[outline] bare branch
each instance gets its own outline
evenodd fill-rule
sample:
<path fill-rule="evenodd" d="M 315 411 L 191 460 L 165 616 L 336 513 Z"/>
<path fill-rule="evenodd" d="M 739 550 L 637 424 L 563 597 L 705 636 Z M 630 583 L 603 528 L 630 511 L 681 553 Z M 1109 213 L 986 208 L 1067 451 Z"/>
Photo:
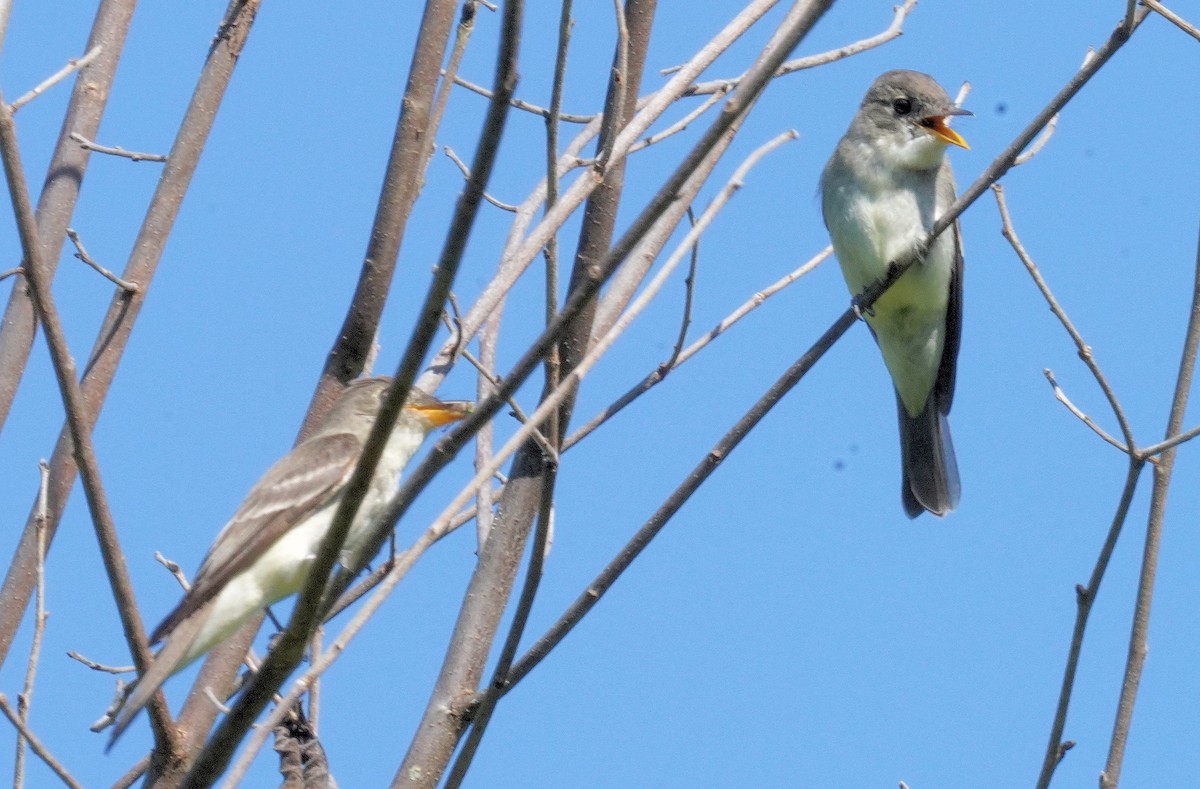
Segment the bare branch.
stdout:
<path fill-rule="evenodd" d="M 67 227 L 66 233 L 77 251 L 74 256 L 82 261 L 102 276 L 127 292 L 134 293 L 139 291 L 140 287 L 137 283 L 124 280 L 99 264 L 90 256 L 84 247 L 76 230 Z"/>
<path fill-rule="evenodd" d="M 466 179 L 470 179 L 470 171 L 468 167 L 457 155 L 450 146 L 443 146 L 444 154 L 457 166 Z M 485 200 L 500 209 L 514 213 L 518 212 L 518 207 L 514 205 L 503 202 L 493 197 L 485 192 L 483 196 Z"/>
<path fill-rule="evenodd" d="M 498 273 L 464 318 L 464 330 L 469 338 L 511 285 L 524 271 L 558 229 L 601 183 L 601 176 L 593 169 L 583 174 L 572 183 L 534 228 L 525 234 L 534 212 L 544 199 L 544 183 L 524 202 L 501 256 Z M 682 93 L 693 79 L 739 38 L 778 1 L 755 0 L 741 11 L 664 86 L 641 103 L 633 119 L 625 125 L 614 143 L 608 161 L 609 168 L 618 166 L 629 149 Z M 593 288 L 598 289 L 612 272 L 603 270 L 599 281 L 588 285 L 588 291 L 579 293 L 577 304 L 568 303 L 555 323 L 546 330 L 518 365 L 517 384 L 532 370 L 524 371 L 525 366 L 537 363 L 590 297 Z M 429 391 L 445 374 L 452 360 L 447 349 L 448 342 L 438 353 L 418 383 Z M 665 188 L 643 212 L 645 224 L 651 224 L 662 212 L 662 206 L 675 201 L 680 190 L 678 183 L 671 183 L 669 193 Z M 599 120 L 594 120 L 580 133 L 560 159 L 560 166 L 569 166 L 589 139 L 599 132 Z M 686 161 L 676 170 L 682 182 L 706 156 L 695 151 L 709 152 L 720 140 L 712 139 L 699 142 L 692 155 L 697 161 Z M 467 434 L 475 430 L 475 420 L 484 421 L 490 416 L 490 409 L 483 407 L 451 433 Z M 632 248 L 648 232 L 645 226 L 636 226 L 627 231 L 626 238 Z M 629 255 L 629 250 L 621 249 L 609 254 L 609 265 L 614 267 Z"/>
<path fill-rule="evenodd" d="M 699 250 L 699 238 L 697 237 L 691 248 L 689 267 L 684 283 L 685 288 L 684 307 L 676 341 L 666 362 L 660 366 L 670 370 L 675 366 L 683 349 L 691 323 L 691 316 L 694 298 L 695 280 L 698 266 Z M 693 228 L 696 226 L 696 220 L 690 205 L 687 214 Z"/>
<path fill-rule="evenodd" d="M 1034 157 L 1046 144 L 1053 135 L 1056 128 L 1059 117 L 1056 113 L 1049 121 L 1044 129 L 1025 152 L 1024 152 L 1014 160 L 1014 166 L 1019 166 L 1024 164 Z"/>
<path fill-rule="evenodd" d="M 31 749 L 65 784 L 73 789 L 83 789 L 81 784 L 76 781 L 61 763 L 57 760 L 37 737 L 25 724 L 10 705 L 6 695 L 0 693 L 0 710 L 9 720 L 21 735 L 29 744 Z"/>
<path fill-rule="evenodd" d="M 46 544 L 45 534 L 48 528 L 49 515 L 47 501 L 47 494 L 49 479 L 49 466 L 43 458 L 39 463 L 39 482 L 37 500 L 37 515 L 38 553 L 36 566 L 34 630 L 23 688 L 17 699 L 17 712 L 22 722 L 28 726 L 28 712 L 31 704 L 36 673 L 48 614 L 45 609 L 45 566 Z M 14 769 L 14 787 L 23 786 L 25 750 L 25 740 L 23 736 L 18 736 Z"/>
<path fill-rule="evenodd" d="M 67 656 L 94 670 L 112 674 L 118 674 L 131 673 L 136 671 L 136 667 L 131 665 L 125 666 L 110 666 L 98 663 L 89 659 L 78 652 L 72 650 L 67 652 Z"/>
<path fill-rule="evenodd" d="M 1154 456 L 1168 449 L 1179 445 L 1195 438 L 1200 434 L 1200 425 L 1161 442 L 1141 448 L 1140 455 L 1153 463 Z"/>
<path fill-rule="evenodd" d="M 991 187 L 996 198 L 1002 221 L 1002 233 L 1015 251 L 1054 314 L 1075 343 L 1078 353 L 1104 393 L 1117 420 L 1125 440 L 1126 451 L 1136 451 L 1136 442 L 1127 418 L 1117 396 L 1096 361 L 1092 351 L 1053 295 L 1038 268 L 1026 251 L 1017 236 L 1007 209 L 1003 187 L 997 183 Z M 1059 398 L 1065 404 L 1069 403 L 1064 396 Z M 1103 438 L 1107 435 L 1103 431 L 1099 431 Z M 1109 442 L 1119 445 L 1108 437 Z"/>
<path fill-rule="evenodd" d="M 1086 586 L 1076 585 L 1076 614 L 1071 642 L 1050 737 L 1036 789 L 1048 789 L 1055 770 L 1065 754 L 1073 744 L 1062 740 L 1090 611 L 1096 599 L 1108 565 L 1126 520 L 1144 463 L 1131 457 L 1126 479 L 1107 534 Z"/>
<path fill-rule="evenodd" d="M 662 381 L 670 371 L 680 366 L 751 312 L 763 304 L 766 300 L 808 273 L 832 254 L 832 247 L 828 246 L 812 258 L 771 285 L 757 292 L 704 335 L 682 351 L 670 367 L 662 364 L 619 398 L 582 426 L 564 442 L 564 450 L 570 448 L 647 391 Z"/>
<path fill-rule="evenodd" d="M 186 592 L 190 589 L 190 583 L 179 564 L 165 557 L 161 552 L 155 551 L 154 558 L 168 570 L 179 584 L 182 589 Z"/>
<path fill-rule="evenodd" d="M 424 6 L 396 128 L 372 227 L 354 295 L 332 347 L 313 396 L 300 436 L 307 434 L 332 403 L 346 383 L 359 375 L 374 340 L 389 292 L 402 242 L 431 157 L 438 128 L 437 89 L 441 67 L 458 4 L 455 0 L 429 0 Z M 458 44 L 465 45 L 465 27 L 469 27 L 469 19 L 464 19 L 460 26 Z M 474 6 L 463 5 L 464 16 Z"/>
<path fill-rule="evenodd" d="M 51 273 L 57 267 L 65 237 L 64 232 L 76 203 L 89 155 L 68 138 L 68 129 L 94 135 L 111 92 L 112 83 L 135 4 L 134 0 L 100 0 L 86 49 L 102 48 L 98 57 L 84 70 L 77 74 L 38 202 L 37 223 L 45 262 Z M 6 422 L 32 347 L 37 324 L 33 304 L 25 287 L 13 287 L 0 322 L 0 424 Z M 31 597 L 36 537 L 33 513 L 27 519 L 0 594 L 0 664 L 7 656 Z M 51 518 L 46 536 L 48 546 L 53 541 L 63 505 L 74 482 L 72 462 L 62 436 L 51 460 L 49 505 Z M 88 391 L 93 405 L 103 401 L 102 392 Z"/>
<path fill-rule="evenodd" d="M 517 109 L 544 117 L 549 119 L 551 110 L 514 97 L 510 101 L 511 106 Z M 494 97 L 492 91 L 457 75 L 454 78 L 454 83 L 490 100 Z M 579 124 L 587 124 L 597 119 L 599 115 L 584 115 L 560 112 L 558 116 L 561 121 Z"/>
<path fill-rule="evenodd" d="M 1167 497 L 1174 467 L 1176 449 L 1172 447 L 1163 452 L 1153 470 L 1153 486 L 1126 664 L 1107 761 L 1100 782 L 1101 789 L 1115 789 L 1118 784 L 1135 702 L 1147 652 L 1149 623 Z M 1166 439 L 1181 433 L 1200 347 L 1200 235 L 1198 235 L 1192 299 L 1176 384 L 1165 434 Z"/>
<path fill-rule="evenodd" d="M 497 376 L 495 372 L 499 330 L 503 307 L 503 302 L 489 317 L 479 337 L 481 361 L 478 368 L 482 374 L 477 377 L 476 390 L 478 402 L 494 393 Z M 491 485 L 489 481 L 476 489 L 475 496 L 477 551 L 482 549 L 487 540 L 492 525 L 494 504 Z M 476 435 L 475 446 L 475 464 L 477 468 L 489 463 L 493 454 L 495 427 L 493 422 L 487 422 Z"/>
<path fill-rule="evenodd" d="M 1200 28 L 1188 22 L 1179 16 L 1156 0 L 1141 0 L 1142 4 L 1152 9 L 1156 12 L 1188 34 L 1200 41 Z"/>
<path fill-rule="evenodd" d="M 90 430 L 94 415 L 89 410 L 51 291 L 49 274 L 43 263 L 35 216 L 17 146 L 16 129 L 11 111 L 0 95 L 0 156 L 3 160 L 9 193 L 15 213 L 24 257 L 28 287 L 44 332 L 66 414 L 75 463 L 79 469 L 91 518 L 108 578 L 121 619 L 124 636 L 140 670 L 149 665 L 150 657 L 145 634 L 102 481 Z M 155 729 L 165 738 L 170 736 L 170 717 L 160 695 L 150 706 Z M 33 519 L 43 526 L 38 531 L 39 555 L 44 552 L 47 510 L 40 506 Z M 39 497 L 39 506 L 47 503 L 45 497 Z"/>
<path fill-rule="evenodd" d="M 1074 415 L 1090 428 L 1101 438 L 1122 452 L 1129 454 L 1137 454 L 1130 450 L 1128 446 L 1112 436 L 1100 427 L 1095 421 L 1072 402 L 1058 383 L 1052 371 L 1048 367 L 1042 372 L 1051 386 L 1056 399 L 1061 403 Z"/>
<path fill-rule="evenodd" d="M 72 132 L 69 137 L 80 145 L 82 149 L 129 159 L 135 162 L 142 161 L 165 163 L 168 159 L 167 155 L 130 151 L 118 146 L 104 146 L 90 140 L 76 132 Z"/>
<path fill-rule="evenodd" d="M 14 101 L 10 106 L 10 110 L 14 113 L 34 99 L 75 72 L 84 68 L 96 59 L 104 49 L 101 45 L 93 46 L 82 58 L 68 60 L 67 65 L 50 77 Z"/>
<path fill-rule="evenodd" d="M 876 35 L 827 52 L 795 59 L 782 64 L 775 74 L 776 78 L 798 71 L 815 67 L 846 58 L 867 50 L 878 47 L 900 36 L 904 20 L 917 4 L 917 0 L 905 0 L 904 4 L 894 7 L 895 14 L 888 28 Z M 685 95 L 697 95 L 726 91 L 735 87 L 745 78 L 744 74 L 737 77 L 715 80 L 697 84 L 687 91 Z M 669 73 L 675 69 L 667 69 L 663 73 Z"/>

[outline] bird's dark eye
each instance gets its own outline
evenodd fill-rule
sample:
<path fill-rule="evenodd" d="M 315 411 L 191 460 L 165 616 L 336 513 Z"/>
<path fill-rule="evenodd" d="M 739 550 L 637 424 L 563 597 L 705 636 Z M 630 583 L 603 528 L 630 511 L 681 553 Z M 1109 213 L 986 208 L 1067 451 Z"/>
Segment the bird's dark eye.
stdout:
<path fill-rule="evenodd" d="M 892 101 L 892 106 L 896 113 L 901 116 L 909 114 L 912 109 L 912 102 L 907 98 L 899 98 Z"/>

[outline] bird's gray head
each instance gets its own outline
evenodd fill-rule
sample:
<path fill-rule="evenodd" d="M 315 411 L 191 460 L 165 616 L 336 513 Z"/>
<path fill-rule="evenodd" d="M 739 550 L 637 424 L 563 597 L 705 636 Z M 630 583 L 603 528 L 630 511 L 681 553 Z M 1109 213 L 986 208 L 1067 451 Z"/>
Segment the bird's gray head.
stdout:
<path fill-rule="evenodd" d="M 352 432 L 366 435 L 375 420 L 392 379 L 386 375 L 370 378 L 358 379 L 347 386 L 330 409 L 317 432 Z M 426 432 L 438 427 L 460 420 L 470 413 L 473 404 L 466 401 L 442 401 L 415 387 L 410 392 L 397 424 L 410 423 Z"/>
<path fill-rule="evenodd" d="M 893 70 L 880 75 L 868 89 L 850 131 L 857 138 L 888 149 L 904 165 L 914 170 L 937 167 L 947 144 L 969 147 L 960 135 L 945 124 L 950 116 L 973 114 L 955 106 L 946 91 L 929 75 L 909 70 Z"/>

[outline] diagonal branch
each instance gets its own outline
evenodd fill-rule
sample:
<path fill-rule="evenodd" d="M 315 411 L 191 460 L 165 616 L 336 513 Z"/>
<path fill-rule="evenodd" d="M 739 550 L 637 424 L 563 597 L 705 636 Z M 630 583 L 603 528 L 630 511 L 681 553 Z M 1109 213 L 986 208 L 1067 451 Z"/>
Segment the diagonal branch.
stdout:
<path fill-rule="evenodd" d="M 150 664 L 150 656 L 143 627 L 103 485 L 91 433 L 94 415 L 90 415 L 69 349 L 61 320 L 50 290 L 50 276 L 42 259 L 34 211 L 19 154 L 13 112 L 0 93 L 0 152 L 21 241 L 27 284 L 46 338 L 66 415 L 74 460 L 79 469 L 89 510 L 110 584 L 117 604 L 125 638 L 140 671 Z M 155 732 L 165 741 L 174 743 L 167 706 L 160 695 L 150 707 Z M 43 525 L 38 531 L 39 557 L 44 556 L 45 497 L 39 496 L 41 500 L 35 519 Z"/>
<path fill-rule="evenodd" d="M 104 111 L 135 4 L 134 0 L 103 0 L 99 5 L 87 45 L 88 50 L 101 49 L 95 60 L 78 73 L 43 186 L 36 213 L 42 258 L 51 277 L 61 254 L 65 232 L 76 203 L 89 155 L 68 138 L 71 130 L 94 136 Z M 35 308 L 25 288 L 18 284 L 10 292 L 8 303 L 0 320 L 0 426 L 7 418 L 32 346 L 36 328 Z M 0 665 L 4 662 L 29 602 L 36 559 L 36 518 L 30 514 L 0 591 Z M 47 550 L 51 547 L 68 493 L 74 482 L 73 467 L 65 437 L 60 439 L 51 463 L 45 538 Z M 98 410 L 103 394 L 88 390 L 89 402 Z"/>

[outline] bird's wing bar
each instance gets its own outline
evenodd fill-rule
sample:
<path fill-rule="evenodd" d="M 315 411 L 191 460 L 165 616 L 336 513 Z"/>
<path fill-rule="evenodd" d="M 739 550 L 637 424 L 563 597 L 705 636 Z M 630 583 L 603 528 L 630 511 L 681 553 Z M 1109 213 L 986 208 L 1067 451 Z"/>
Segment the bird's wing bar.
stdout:
<path fill-rule="evenodd" d="M 179 604 L 152 633 L 150 641 L 155 643 L 168 636 L 178 624 L 216 595 L 232 577 L 246 568 L 279 538 L 325 503 L 345 482 L 352 472 L 360 452 L 360 440 L 350 433 L 334 433 L 313 438 L 303 443 L 271 467 L 254 487 L 216 539 L 193 580 L 191 588 Z"/>

